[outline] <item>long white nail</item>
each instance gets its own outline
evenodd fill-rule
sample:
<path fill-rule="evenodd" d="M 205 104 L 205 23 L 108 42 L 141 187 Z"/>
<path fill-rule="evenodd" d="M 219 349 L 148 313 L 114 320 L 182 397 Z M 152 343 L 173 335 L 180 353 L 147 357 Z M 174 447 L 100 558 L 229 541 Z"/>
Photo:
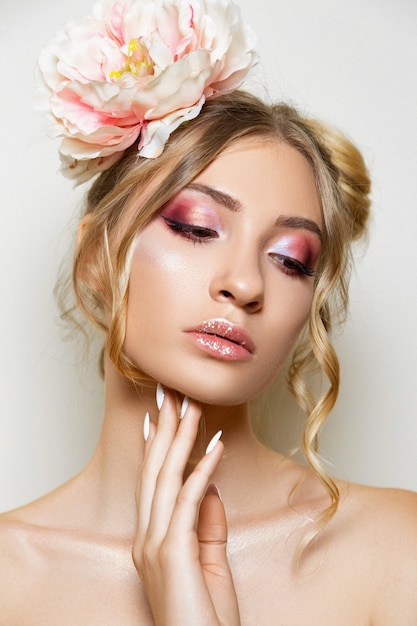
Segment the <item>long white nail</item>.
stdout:
<path fill-rule="evenodd" d="M 146 412 L 143 424 L 143 432 L 144 440 L 147 441 L 150 431 L 150 417 L 149 412 Z"/>
<path fill-rule="evenodd" d="M 206 454 L 209 454 L 214 448 L 220 439 L 222 435 L 222 430 L 219 430 L 213 437 L 210 441 L 206 449 Z"/>
<path fill-rule="evenodd" d="M 184 396 L 180 411 L 180 418 L 181 420 L 184 416 L 188 407 L 189 403 L 189 398 L 186 396 Z"/>
<path fill-rule="evenodd" d="M 161 409 L 164 399 L 164 390 L 161 384 L 159 383 L 157 384 L 156 393 L 156 401 L 158 409 L 159 410 Z"/>

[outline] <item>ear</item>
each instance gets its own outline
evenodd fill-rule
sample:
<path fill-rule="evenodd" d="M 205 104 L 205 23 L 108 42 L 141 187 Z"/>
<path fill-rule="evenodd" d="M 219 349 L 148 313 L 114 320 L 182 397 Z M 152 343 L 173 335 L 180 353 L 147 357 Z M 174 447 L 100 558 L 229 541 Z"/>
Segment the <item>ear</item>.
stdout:
<path fill-rule="evenodd" d="M 77 236 L 77 245 L 78 247 L 81 243 L 85 234 L 86 230 L 90 223 L 92 219 L 92 215 L 91 213 L 87 213 L 82 218 L 78 227 Z"/>

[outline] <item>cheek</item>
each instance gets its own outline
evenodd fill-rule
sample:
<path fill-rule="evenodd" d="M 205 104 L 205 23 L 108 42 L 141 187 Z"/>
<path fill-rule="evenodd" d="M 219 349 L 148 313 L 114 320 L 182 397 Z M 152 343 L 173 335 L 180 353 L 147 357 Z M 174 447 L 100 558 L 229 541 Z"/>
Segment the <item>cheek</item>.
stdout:
<path fill-rule="evenodd" d="M 133 255 L 129 286 L 127 313 L 126 334 L 124 345 L 127 354 L 134 360 L 145 353 L 156 352 L 160 343 L 155 340 L 169 332 L 170 327 L 184 322 L 189 303 L 200 295 L 199 288 L 204 282 L 195 266 L 187 256 L 178 252 L 172 242 L 167 242 L 163 236 L 154 237 L 151 232 L 146 230 L 138 237 Z M 193 245 L 189 248 L 193 252 Z M 188 271 L 193 267 L 193 272 Z M 165 344 L 167 350 L 169 344 Z"/>
<path fill-rule="evenodd" d="M 123 348 L 125 353 L 136 365 L 140 370 L 153 377 L 156 362 L 161 361 L 160 344 L 157 340 L 168 326 L 167 321 L 167 311 L 170 311 L 168 302 L 173 302 L 175 297 L 175 278 L 176 268 L 175 264 L 165 257 L 157 257 L 157 251 L 139 246 L 135 251 L 130 275 L 126 321 L 126 329 Z M 172 310 L 171 318 L 176 314 Z"/>
<path fill-rule="evenodd" d="M 175 278 L 173 286 L 181 281 L 185 284 L 194 279 L 194 274 L 198 276 L 200 272 L 199 265 L 203 266 L 204 258 L 201 245 L 190 242 L 185 242 L 181 237 L 172 235 L 166 226 L 161 227 L 161 221 L 154 221 L 137 239 L 133 258 L 132 271 L 136 270 L 137 280 L 157 280 L 163 282 L 171 282 Z"/>
<path fill-rule="evenodd" d="M 166 310 L 167 301 L 172 298 L 176 283 L 175 278 L 180 275 L 178 266 L 172 256 L 166 254 L 162 255 L 158 253 L 158 249 L 150 246 L 138 245 L 134 253 L 131 273 L 129 283 L 128 308 L 127 313 L 128 330 L 133 326 L 148 326 L 150 320 L 158 316 L 154 321 L 158 323 L 160 313 Z M 145 333 L 148 328 L 144 328 Z"/>
<path fill-rule="evenodd" d="M 288 346 L 287 353 L 292 349 L 300 334 L 308 323 L 310 316 L 313 294 L 313 290 L 312 286 L 306 286 L 301 298 L 300 298 L 290 306 L 287 315 L 287 325 Z"/>
<path fill-rule="evenodd" d="M 311 285 L 303 285 L 296 295 L 291 295 L 287 293 L 287 297 L 276 298 L 274 304 L 271 308 L 271 312 L 268 323 L 269 331 L 266 336 L 265 355 L 265 361 L 272 371 L 272 378 L 282 366 L 286 358 L 293 348 L 300 334 L 308 322 L 310 315 L 313 293 L 313 289 Z"/>
<path fill-rule="evenodd" d="M 130 279 L 130 292 L 134 295 L 143 293 L 145 297 L 154 297 L 158 296 L 164 299 L 172 292 L 180 289 L 179 285 L 182 279 L 186 265 L 183 258 L 178 254 L 172 246 L 166 245 L 156 238 L 147 236 L 145 232 L 143 237 L 139 237 L 135 248 Z"/>

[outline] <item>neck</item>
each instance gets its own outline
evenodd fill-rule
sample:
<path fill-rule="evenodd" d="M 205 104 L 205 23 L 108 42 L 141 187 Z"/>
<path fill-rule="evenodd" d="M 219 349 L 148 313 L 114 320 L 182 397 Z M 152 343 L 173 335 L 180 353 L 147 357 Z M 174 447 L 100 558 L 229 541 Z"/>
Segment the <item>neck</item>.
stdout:
<path fill-rule="evenodd" d="M 157 422 L 157 412 L 155 400 L 155 386 L 139 389 L 119 374 L 111 363 L 107 360 L 105 382 L 106 394 L 103 426 L 98 445 L 92 460 L 86 470 L 86 474 L 95 485 L 92 507 L 92 511 L 103 531 L 129 536 L 134 532 L 136 519 L 135 494 L 144 452 L 143 427 L 144 416 L 148 410 L 153 421 Z M 222 439 L 225 445 L 225 454 L 213 480 L 218 484 L 223 495 L 227 497 L 231 510 L 239 505 L 234 495 L 238 492 L 235 487 L 235 482 L 245 476 L 250 478 L 251 466 L 257 462 L 261 447 L 253 436 L 249 422 L 247 404 L 231 407 L 203 406 L 203 415 L 200 433 L 196 446 L 196 455 L 202 455 L 208 442 L 219 429 L 223 430 Z"/>

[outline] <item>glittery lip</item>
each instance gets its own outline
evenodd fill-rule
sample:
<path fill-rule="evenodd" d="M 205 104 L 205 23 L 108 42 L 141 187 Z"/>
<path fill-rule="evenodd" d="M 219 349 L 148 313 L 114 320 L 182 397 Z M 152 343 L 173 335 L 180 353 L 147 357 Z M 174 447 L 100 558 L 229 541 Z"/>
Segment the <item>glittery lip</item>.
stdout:
<path fill-rule="evenodd" d="M 222 318 L 217 318 L 205 321 L 201 324 L 187 331 L 192 337 L 201 347 L 215 356 L 228 360 L 249 360 L 256 349 L 253 341 L 249 334 L 242 328 Z"/>

